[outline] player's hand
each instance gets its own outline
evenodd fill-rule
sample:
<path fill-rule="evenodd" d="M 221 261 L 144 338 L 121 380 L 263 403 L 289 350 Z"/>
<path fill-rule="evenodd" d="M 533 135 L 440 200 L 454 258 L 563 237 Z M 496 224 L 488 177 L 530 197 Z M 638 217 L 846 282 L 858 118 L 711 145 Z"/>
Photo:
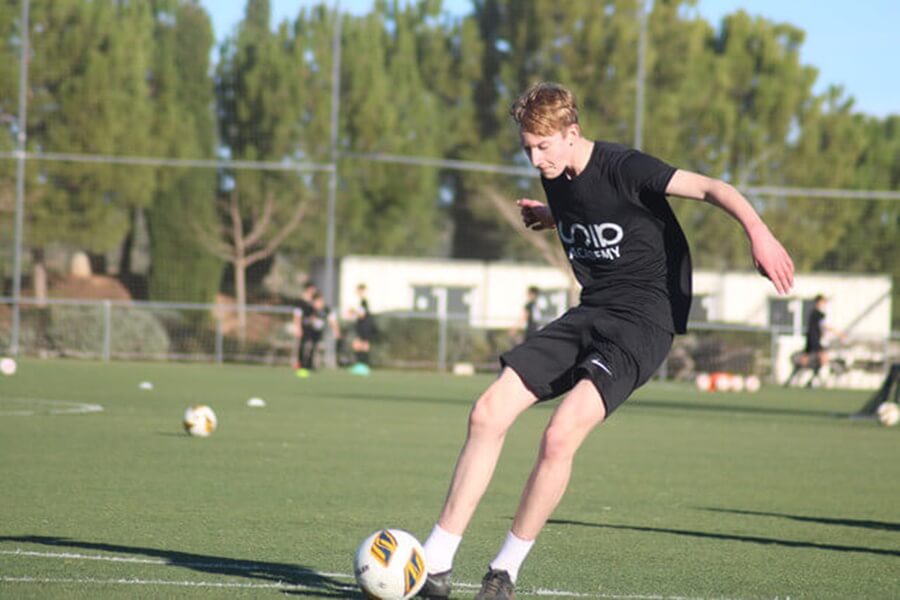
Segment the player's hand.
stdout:
<path fill-rule="evenodd" d="M 524 225 L 528 228 L 537 231 L 547 229 L 555 229 L 555 224 L 551 212 L 545 204 L 531 199 L 519 199 L 516 202 L 519 207 Z"/>
<path fill-rule="evenodd" d="M 755 266 L 761 274 L 771 280 L 779 294 L 786 294 L 790 292 L 794 283 L 794 265 L 788 253 L 782 245 L 763 224 L 750 232 L 751 250 Z"/>

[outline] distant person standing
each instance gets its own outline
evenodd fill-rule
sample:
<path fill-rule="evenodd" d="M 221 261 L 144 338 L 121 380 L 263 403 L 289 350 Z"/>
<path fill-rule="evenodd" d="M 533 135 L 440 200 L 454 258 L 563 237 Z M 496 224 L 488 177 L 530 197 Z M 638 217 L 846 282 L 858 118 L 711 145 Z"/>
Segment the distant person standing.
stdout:
<path fill-rule="evenodd" d="M 808 368 L 812 369 L 813 373 L 810 379 L 807 383 L 807 387 L 812 387 L 819 379 L 821 369 L 829 364 L 830 360 L 828 348 L 824 345 L 824 339 L 826 334 L 836 335 L 842 339 L 844 335 L 829 326 L 826 314 L 828 298 L 822 294 L 818 294 L 813 298 L 814 306 L 807 319 L 805 334 L 806 342 L 803 353 L 799 355 L 795 361 L 794 368 L 784 386 L 789 386 L 801 370 Z"/>
<path fill-rule="evenodd" d="M 340 339 L 341 335 L 337 322 L 330 308 L 326 306 L 324 298 L 318 291 L 314 294 L 308 311 L 302 318 L 303 335 L 300 344 L 300 361 L 304 368 L 310 371 L 315 371 L 317 367 L 316 363 L 319 345 L 324 337 L 326 327 L 330 327 L 336 339 Z"/>
<path fill-rule="evenodd" d="M 302 350 L 304 333 L 304 327 L 303 322 L 304 316 L 309 315 L 313 309 L 313 302 L 315 295 L 320 292 L 314 283 L 308 281 L 304 284 L 302 293 L 300 298 L 295 301 L 295 307 L 293 311 L 293 331 L 296 342 L 293 366 L 298 376 L 303 377 L 308 376 L 307 366 L 303 362 L 302 356 L 303 356 Z"/>
<path fill-rule="evenodd" d="M 371 341 L 375 332 L 374 322 L 371 315 L 367 299 L 367 288 L 365 284 L 358 284 L 356 291 L 358 298 L 358 305 L 350 311 L 351 318 L 355 319 L 355 335 L 351 346 L 355 356 L 355 363 L 350 369 L 351 373 L 359 375 L 368 375 L 371 369 L 370 356 Z"/>
<path fill-rule="evenodd" d="M 539 292 L 539 288 L 535 286 L 530 286 L 527 290 L 526 297 L 526 301 L 516 327 L 513 332 L 514 334 L 522 330 L 522 341 L 529 339 L 540 329 L 540 308 L 538 302 Z"/>

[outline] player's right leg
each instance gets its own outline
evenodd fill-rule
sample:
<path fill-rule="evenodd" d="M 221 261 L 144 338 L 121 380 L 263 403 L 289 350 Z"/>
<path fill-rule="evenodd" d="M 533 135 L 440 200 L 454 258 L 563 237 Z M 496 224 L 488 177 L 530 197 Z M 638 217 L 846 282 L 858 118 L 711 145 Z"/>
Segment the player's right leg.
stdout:
<path fill-rule="evenodd" d="M 522 412 L 537 401 L 536 397 L 524 384 L 515 371 L 507 367 L 503 369 L 500 376 L 476 402 L 469 416 L 467 436 L 456 465 L 446 500 L 438 522 L 444 530 L 460 535 L 464 532 L 492 476 L 508 429 Z"/>
<path fill-rule="evenodd" d="M 449 594 L 449 574 L 458 544 L 469 522 L 493 475 L 506 434 L 510 426 L 523 411 L 537 401 L 536 397 L 524 384 L 515 371 L 507 367 L 503 369 L 500 376 L 476 402 L 469 416 L 467 436 L 457 461 L 446 499 L 437 524 L 425 543 L 426 561 L 429 566 L 428 580 L 419 595 L 426 598 L 446 598 Z"/>

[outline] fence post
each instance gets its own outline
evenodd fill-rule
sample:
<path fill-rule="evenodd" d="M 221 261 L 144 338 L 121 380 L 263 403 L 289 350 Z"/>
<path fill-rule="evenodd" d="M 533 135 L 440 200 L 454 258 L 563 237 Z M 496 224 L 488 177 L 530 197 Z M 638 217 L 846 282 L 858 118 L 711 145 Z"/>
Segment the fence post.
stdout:
<path fill-rule="evenodd" d="M 776 372 L 777 372 L 777 367 L 776 363 L 778 350 L 777 345 L 778 331 L 777 326 L 773 325 L 770 329 L 770 361 L 769 359 L 770 368 L 769 379 L 770 383 L 777 385 L 778 384 Z"/>
<path fill-rule="evenodd" d="M 448 325 L 447 320 L 447 289 L 442 287 L 435 289 L 435 293 L 437 301 L 437 313 L 439 323 L 438 370 L 444 372 L 447 368 L 446 360 L 447 354 L 447 329 Z"/>
<path fill-rule="evenodd" d="M 215 342 L 215 361 L 218 365 L 223 363 L 223 349 L 224 343 L 223 320 L 224 318 L 223 311 L 217 311 L 216 321 Z"/>
<path fill-rule="evenodd" d="M 112 325 L 111 320 L 111 301 L 107 299 L 103 301 L 104 325 L 104 331 L 102 357 L 103 361 L 108 362 L 110 361 L 111 353 L 111 338 L 112 334 L 111 329 Z"/>

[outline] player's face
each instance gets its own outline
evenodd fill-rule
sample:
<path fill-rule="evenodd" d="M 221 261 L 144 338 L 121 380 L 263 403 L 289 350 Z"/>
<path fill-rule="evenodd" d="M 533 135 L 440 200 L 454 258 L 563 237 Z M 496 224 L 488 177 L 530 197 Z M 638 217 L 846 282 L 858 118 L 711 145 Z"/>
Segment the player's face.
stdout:
<path fill-rule="evenodd" d="M 573 133 L 570 129 L 549 135 L 540 135 L 524 131 L 520 133 L 522 147 L 534 167 L 538 169 L 544 178 L 551 179 L 558 177 L 569 167 L 571 161 Z"/>

